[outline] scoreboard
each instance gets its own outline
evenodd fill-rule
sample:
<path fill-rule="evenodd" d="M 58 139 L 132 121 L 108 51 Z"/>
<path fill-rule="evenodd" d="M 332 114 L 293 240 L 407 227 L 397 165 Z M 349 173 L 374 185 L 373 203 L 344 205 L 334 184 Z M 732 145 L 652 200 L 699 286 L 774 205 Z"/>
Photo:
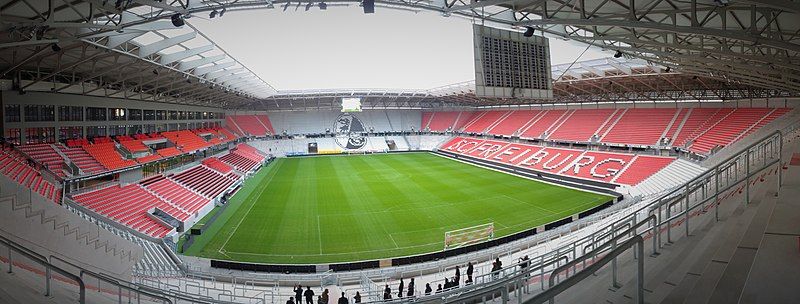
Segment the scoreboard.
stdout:
<path fill-rule="evenodd" d="M 476 95 L 484 97 L 509 98 L 553 99 L 549 46 L 548 39 L 542 36 L 525 37 L 522 33 L 518 32 L 498 29 L 475 24 L 473 28 L 473 43 L 474 47 Z"/>

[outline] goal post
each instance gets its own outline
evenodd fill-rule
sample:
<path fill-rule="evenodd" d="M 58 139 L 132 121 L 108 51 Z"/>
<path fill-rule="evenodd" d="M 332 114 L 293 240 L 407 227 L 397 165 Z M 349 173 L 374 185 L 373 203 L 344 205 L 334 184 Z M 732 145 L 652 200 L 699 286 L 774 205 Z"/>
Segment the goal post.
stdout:
<path fill-rule="evenodd" d="M 445 250 L 450 249 L 457 248 L 481 242 L 493 239 L 494 235 L 494 222 L 473 226 L 445 232 L 444 247 Z"/>

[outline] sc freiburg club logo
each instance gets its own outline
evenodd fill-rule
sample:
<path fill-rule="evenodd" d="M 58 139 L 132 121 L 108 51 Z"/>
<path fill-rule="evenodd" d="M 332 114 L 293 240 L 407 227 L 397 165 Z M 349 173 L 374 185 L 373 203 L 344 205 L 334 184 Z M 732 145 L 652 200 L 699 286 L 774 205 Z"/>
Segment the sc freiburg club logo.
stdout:
<path fill-rule="evenodd" d="M 335 139 L 337 144 L 344 149 L 349 150 L 357 150 L 363 148 L 367 142 L 367 138 L 361 135 L 365 130 L 363 123 L 355 116 L 349 113 L 342 113 L 337 117 L 333 127 L 336 133 Z"/>

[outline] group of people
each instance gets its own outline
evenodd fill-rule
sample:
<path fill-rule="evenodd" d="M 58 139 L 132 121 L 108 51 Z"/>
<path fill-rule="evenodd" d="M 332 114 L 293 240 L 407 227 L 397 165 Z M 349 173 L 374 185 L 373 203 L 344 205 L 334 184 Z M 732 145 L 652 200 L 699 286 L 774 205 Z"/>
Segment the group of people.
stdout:
<path fill-rule="evenodd" d="M 315 292 L 309 287 L 311 286 L 306 286 L 305 291 L 300 285 L 296 285 L 294 289 L 295 294 L 294 298 L 290 297 L 286 302 L 286 304 L 303 304 L 302 299 L 305 298 L 305 304 L 314 304 L 314 298 Z M 329 289 L 324 289 L 321 295 L 317 299 L 317 304 L 325 304 L 329 303 Z M 337 301 L 338 304 L 349 304 L 350 302 L 348 298 L 346 297 L 344 292 L 342 292 L 340 297 Z M 353 298 L 353 303 L 361 303 L 362 300 L 359 292 L 357 292 Z"/>
<path fill-rule="evenodd" d="M 398 288 L 397 298 L 402 298 L 405 296 L 409 297 L 413 297 L 415 292 L 415 282 L 414 278 L 411 278 L 409 283 L 408 288 L 406 293 L 404 293 L 405 287 L 404 281 L 401 277 Z M 383 298 L 386 302 L 392 299 L 392 291 L 388 284 L 386 284 L 384 290 L 383 294 Z"/>
<path fill-rule="evenodd" d="M 313 304 L 315 292 L 308 287 L 304 290 L 299 284 L 294 288 L 295 298 L 291 298 L 285 303 L 290 304 L 303 304 L 301 301 L 304 296 L 306 304 Z M 444 284 L 438 284 L 435 294 L 446 290 L 459 287 L 461 283 L 461 271 L 459 266 L 456 266 L 454 276 L 444 279 Z M 405 282 L 401 277 L 398 285 L 398 289 L 396 294 L 397 298 L 409 297 L 413 297 L 415 293 L 415 279 L 411 278 L 406 289 Z M 474 266 L 472 262 L 468 262 L 466 268 L 466 278 L 463 283 L 468 285 L 473 283 Z M 492 264 L 491 272 L 496 277 L 502 269 L 502 263 L 498 257 Z M 386 283 L 383 293 L 383 301 L 391 301 L 393 297 L 392 288 Z M 318 304 L 327 304 L 329 299 L 328 289 L 325 289 L 321 295 L 317 298 Z M 525 269 L 531 264 L 527 255 L 520 259 L 520 268 Z M 349 304 L 350 302 L 343 291 L 337 302 L 339 304 Z M 434 292 L 429 282 L 425 283 L 424 294 L 427 296 Z M 353 298 L 353 303 L 361 303 L 361 296 L 358 291 Z"/>

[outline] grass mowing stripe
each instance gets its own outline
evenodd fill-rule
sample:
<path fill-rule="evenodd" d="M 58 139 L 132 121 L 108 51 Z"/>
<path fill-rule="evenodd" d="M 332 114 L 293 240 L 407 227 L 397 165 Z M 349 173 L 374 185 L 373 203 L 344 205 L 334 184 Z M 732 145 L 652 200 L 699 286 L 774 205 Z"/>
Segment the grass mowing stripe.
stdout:
<path fill-rule="evenodd" d="M 445 231 L 495 221 L 497 237 L 536 227 L 591 208 L 611 199 L 607 196 L 542 183 L 424 153 L 360 155 L 280 159 L 267 168 L 270 178 L 261 171 L 245 185 L 249 192 L 241 191 L 230 200 L 240 203 L 234 211 L 225 210 L 226 222 L 218 221 L 200 237 L 212 239 L 204 242 L 196 242 L 187 253 L 210 258 L 223 258 L 251 262 L 296 264 L 345 262 L 413 255 L 442 250 Z M 218 251 L 224 247 L 225 256 Z"/>

